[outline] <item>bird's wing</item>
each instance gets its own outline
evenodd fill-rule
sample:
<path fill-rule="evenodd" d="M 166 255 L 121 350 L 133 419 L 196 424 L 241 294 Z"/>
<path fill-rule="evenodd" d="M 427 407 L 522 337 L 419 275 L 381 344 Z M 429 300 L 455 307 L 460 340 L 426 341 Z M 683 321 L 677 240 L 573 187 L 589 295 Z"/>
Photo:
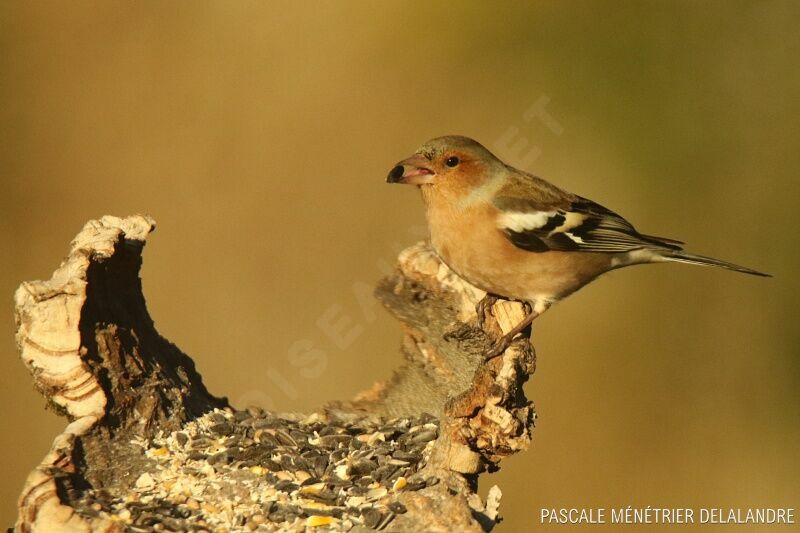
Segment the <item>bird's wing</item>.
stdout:
<path fill-rule="evenodd" d="M 498 226 L 515 246 L 531 252 L 558 251 L 570 251 L 619 253 L 644 248 L 681 250 L 678 241 L 639 234 L 632 225 L 618 214 L 590 200 L 563 192 L 536 178 L 521 186 L 519 182 L 499 192 L 493 203 L 500 211 Z"/>

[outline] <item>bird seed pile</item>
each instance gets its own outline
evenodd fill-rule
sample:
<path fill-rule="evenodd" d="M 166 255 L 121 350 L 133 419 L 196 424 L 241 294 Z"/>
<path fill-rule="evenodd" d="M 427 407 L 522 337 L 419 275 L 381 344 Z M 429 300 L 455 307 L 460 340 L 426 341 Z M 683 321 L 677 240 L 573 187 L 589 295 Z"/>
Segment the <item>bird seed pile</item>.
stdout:
<path fill-rule="evenodd" d="M 436 478 L 424 478 L 418 472 L 424 465 L 439 431 L 435 418 L 427 416 L 417 419 L 394 419 L 377 423 L 365 420 L 326 422 L 317 414 L 292 420 L 251 408 L 245 411 L 216 410 L 188 423 L 180 431 L 133 443 L 143 448 L 147 466 L 126 494 L 114 494 L 104 489 L 84 491 L 71 505 L 86 518 L 105 518 L 119 523 L 122 530 L 133 532 L 158 531 L 302 531 L 309 530 L 360 531 L 382 529 L 406 509 L 397 497 L 404 491 L 418 490 L 438 482 Z"/>

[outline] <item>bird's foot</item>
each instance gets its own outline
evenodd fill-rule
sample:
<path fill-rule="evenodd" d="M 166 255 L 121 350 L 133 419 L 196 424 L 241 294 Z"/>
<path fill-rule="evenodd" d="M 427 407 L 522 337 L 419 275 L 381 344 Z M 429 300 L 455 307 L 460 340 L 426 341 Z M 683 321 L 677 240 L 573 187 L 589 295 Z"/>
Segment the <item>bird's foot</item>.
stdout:
<path fill-rule="evenodd" d="M 517 325 L 499 339 L 485 354 L 484 359 L 486 361 L 490 360 L 502 354 L 510 345 L 516 335 L 526 329 L 539 314 L 535 311 L 533 311 L 529 304 L 524 303 L 526 311 L 528 311 L 524 319 Z"/>
<path fill-rule="evenodd" d="M 500 355 L 510 346 L 512 340 L 507 333 L 497 341 L 484 355 L 484 361 L 488 361 Z"/>
<path fill-rule="evenodd" d="M 476 305 L 475 309 L 476 311 L 478 326 L 483 329 L 487 316 L 491 311 L 492 306 L 498 301 L 498 297 L 488 292 Z"/>

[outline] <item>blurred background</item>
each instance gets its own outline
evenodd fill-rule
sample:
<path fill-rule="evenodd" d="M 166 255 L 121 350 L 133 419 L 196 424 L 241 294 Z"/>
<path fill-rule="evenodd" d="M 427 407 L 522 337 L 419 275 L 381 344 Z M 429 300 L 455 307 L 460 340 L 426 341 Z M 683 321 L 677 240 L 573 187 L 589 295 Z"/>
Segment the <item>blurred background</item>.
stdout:
<path fill-rule="evenodd" d="M 142 275 L 147 304 L 160 332 L 194 358 L 210 389 L 241 407 L 252 403 L 279 410 L 308 410 L 368 387 L 399 364 L 400 327 L 366 296 L 400 251 L 421 238 L 424 211 L 417 191 L 383 183 L 389 169 L 430 137 L 454 133 L 472 136 L 509 162 L 619 211 L 644 232 L 686 240 L 690 249 L 770 272 L 773 280 L 681 265 L 642 266 L 609 274 L 548 312 L 534 327 L 539 369 L 526 387 L 540 414 L 532 450 L 506 461 L 501 472 L 481 480 L 483 492 L 495 482 L 504 490 L 502 531 L 588 529 L 538 524 L 541 507 L 800 507 L 800 388 L 798 246 L 800 142 L 800 4 L 793 2 L 509 2 L 505 3 L 343 2 L 46 2 L 0 4 L 0 296 L 0 403 L 5 430 L 0 435 L 0 525 L 12 525 L 20 486 L 66 423 L 45 409 L 15 348 L 12 293 L 22 280 L 49 278 L 85 221 L 107 214 L 149 213 L 160 225 L 146 245 Z M 295 366 L 297 347 L 326 354 L 314 368 Z M 330 323 L 343 325 L 345 337 L 330 336 Z"/>

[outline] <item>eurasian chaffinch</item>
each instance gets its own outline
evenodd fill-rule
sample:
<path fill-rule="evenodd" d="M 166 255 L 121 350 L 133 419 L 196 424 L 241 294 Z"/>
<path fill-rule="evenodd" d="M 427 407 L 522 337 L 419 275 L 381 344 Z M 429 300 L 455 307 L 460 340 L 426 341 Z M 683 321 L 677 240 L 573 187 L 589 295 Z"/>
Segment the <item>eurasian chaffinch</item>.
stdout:
<path fill-rule="evenodd" d="M 631 265 L 660 262 L 674 262 L 713 266 L 759 276 L 769 275 L 727 262 L 684 252 L 680 241 L 641 234 L 626 220 L 612 211 L 590 200 L 562 190 L 540 178 L 506 165 L 478 142 L 462 136 L 445 136 L 426 142 L 413 156 L 398 163 L 388 174 L 387 182 L 417 185 L 421 190 L 426 208 L 432 246 L 442 261 L 461 277 L 486 292 L 488 299 L 479 304 L 479 321 L 487 305 L 499 296 L 528 303 L 530 307 L 526 318 L 491 349 L 487 358 L 502 353 L 514 337 L 554 303 L 576 291 L 607 271 Z"/>

